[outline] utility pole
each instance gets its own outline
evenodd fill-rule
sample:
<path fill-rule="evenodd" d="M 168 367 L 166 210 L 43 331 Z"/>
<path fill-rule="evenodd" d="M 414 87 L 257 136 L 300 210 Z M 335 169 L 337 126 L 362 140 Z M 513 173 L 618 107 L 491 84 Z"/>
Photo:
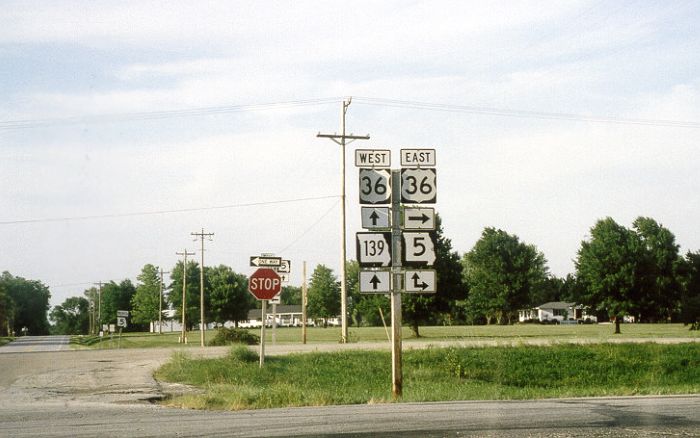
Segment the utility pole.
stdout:
<path fill-rule="evenodd" d="M 346 158 L 345 149 L 345 145 L 355 140 L 369 140 L 369 134 L 365 136 L 346 135 L 346 117 L 347 109 L 351 103 L 352 97 L 342 100 L 341 115 L 341 134 L 324 134 L 318 133 L 316 137 L 323 138 L 328 138 L 341 146 L 341 246 L 341 265 L 340 269 L 341 289 L 341 342 L 346 343 L 348 339 L 348 323 L 346 277 L 346 226 L 345 175 L 345 164 Z"/>
<path fill-rule="evenodd" d="M 211 242 L 214 233 L 205 233 L 203 227 L 201 233 L 192 232 L 191 235 L 199 237 L 201 240 L 201 253 L 200 276 L 200 339 L 201 347 L 205 347 L 205 331 L 206 327 L 205 322 L 204 295 L 204 241 L 206 236 Z"/>
<path fill-rule="evenodd" d="M 162 334 L 162 314 L 163 308 L 162 310 L 163 300 L 163 292 L 164 286 L 163 275 L 166 273 L 170 273 L 168 272 L 164 272 L 162 268 L 160 268 L 160 284 L 159 291 L 160 289 L 159 296 L 159 334 Z"/>
<path fill-rule="evenodd" d="M 306 261 L 303 261 L 303 270 L 302 295 L 301 299 L 302 303 L 302 344 L 307 344 L 307 315 L 306 311 L 307 301 L 307 282 Z"/>
<path fill-rule="evenodd" d="M 176 251 L 176 255 L 181 255 L 184 257 L 183 262 L 183 279 L 182 302 L 182 332 L 180 342 L 185 344 L 187 343 L 186 332 L 186 282 L 187 260 L 187 256 L 196 254 L 194 253 L 189 253 L 186 248 L 182 253 Z"/>
<path fill-rule="evenodd" d="M 98 290 L 98 306 L 97 304 L 98 312 L 98 317 L 97 321 L 98 331 L 101 330 L 101 302 L 102 286 L 103 282 L 99 281 L 101 282 L 93 283 L 94 285 L 98 285 L 99 289 Z"/>

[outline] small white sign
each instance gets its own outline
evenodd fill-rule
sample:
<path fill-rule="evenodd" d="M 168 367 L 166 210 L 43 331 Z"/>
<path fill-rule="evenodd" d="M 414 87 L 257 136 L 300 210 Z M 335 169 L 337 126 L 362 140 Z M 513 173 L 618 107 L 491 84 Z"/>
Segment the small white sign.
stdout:
<path fill-rule="evenodd" d="M 356 234 L 357 252 L 357 259 L 360 266 L 365 267 L 387 267 L 391 265 L 391 232 L 361 232 Z"/>
<path fill-rule="evenodd" d="M 355 163 L 356 167 L 373 168 L 389 168 L 391 165 L 391 150 L 359 149 L 355 151 Z"/>
<path fill-rule="evenodd" d="M 420 293 L 436 293 L 436 270 L 405 270 L 404 286 L 405 292 Z"/>
<path fill-rule="evenodd" d="M 278 294 L 278 295 L 268 301 L 269 304 L 273 304 L 277 305 L 281 304 L 281 294 Z"/>
<path fill-rule="evenodd" d="M 117 326 L 120 327 L 127 327 L 127 321 L 125 317 L 117 317 Z"/>
<path fill-rule="evenodd" d="M 427 203 L 431 204 L 436 202 L 436 169 L 431 168 L 425 169 L 407 169 L 401 169 L 401 203 L 414 203 L 416 204 Z"/>
<path fill-rule="evenodd" d="M 110 324 L 109 327 L 109 332 L 112 333 L 116 332 L 116 325 L 114 324 Z"/>
<path fill-rule="evenodd" d="M 391 278 L 390 271 L 386 270 L 378 270 L 374 271 L 370 270 L 364 270 L 359 273 L 360 289 L 360 293 L 387 293 L 391 292 Z"/>
<path fill-rule="evenodd" d="M 117 316 L 120 317 L 128 317 L 129 315 L 129 311 L 121 310 L 117 310 Z"/>
<path fill-rule="evenodd" d="M 361 168 L 359 171 L 359 186 L 360 204 L 386 204 L 390 203 L 391 196 L 390 169 L 365 169 Z"/>
<path fill-rule="evenodd" d="M 278 266 L 273 268 L 276 272 L 281 273 L 290 273 L 291 271 L 291 264 L 290 260 L 281 260 L 281 264 Z"/>
<path fill-rule="evenodd" d="M 290 279 L 290 274 L 288 273 L 278 273 L 279 277 L 280 277 L 280 281 L 284 283 L 288 283 Z"/>
<path fill-rule="evenodd" d="M 407 230 L 435 230 L 435 212 L 434 208 L 414 207 L 407 207 L 404 209 L 403 222 L 403 228 Z"/>
<path fill-rule="evenodd" d="M 432 167 L 436 166 L 436 158 L 435 149 L 401 149 L 401 167 Z"/>
<path fill-rule="evenodd" d="M 361 207 L 362 228 L 367 229 L 379 229 L 388 228 L 391 226 L 390 217 L 390 207 Z"/>
<path fill-rule="evenodd" d="M 434 264 L 436 257 L 433 239 L 430 233 L 426 232 L 405 232 L 402 234 L 404 242 L 404 263 L 408 266 L 431 266 Z"/>

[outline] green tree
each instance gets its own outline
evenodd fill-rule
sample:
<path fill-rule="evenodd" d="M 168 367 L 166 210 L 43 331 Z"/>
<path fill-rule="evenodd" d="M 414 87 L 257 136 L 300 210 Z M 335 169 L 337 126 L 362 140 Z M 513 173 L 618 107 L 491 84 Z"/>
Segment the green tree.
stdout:
<path fill-rule="evenodd" d="M 460 320 L 456 303 L 460 300 L 465 300 L 467 296 L 467 289 L 462 279 L 462 269 L 459 254 L 452 250 L 451 240 L 445 236 L 441 217 L 436 214 L 435 245 L 436 259 L 433 267 L 436 272 L 436 294 L 402 294 L 402 320 L 409 325 L 415 337 L 420 337 L 419 326 L 434 323 L 440 323 L 451 324 L 456 318 Z"/>
<path fill-rule="evenodd" d="M 149 327 L 150 323 L 159 320 L 161 283 L 159 268 L 151 264 L 146 264 L 137 278 L 137 283 L 136 290 L 131 299 L 131 322 L 136 325 L 140 325 L 144 328 Z M 162 305 L 166 308 L 166 302 Z"/>
<path fill-rule="evenodd" d="M 620 333 L 620 322 L 625 315 L 633 315 L 638 308 L 639 294 L 636 282 L 641 242 L 635 233 L 616 223 L 611 217 L 597 221 L 590 231 L 590 240 L 582 242 L 575 262 L 577 277 L 582 287 L 579 297 L 582 303 L 597 311 L 606 312 L 610 317 L 615 319 L 615 334 Z"/>
<path fill-rule="evenodd" d="M 187 328 L 190 329 L 198 324 L 200 320 L 200 277 L 199 264 L 194 261 L 188 261 L 187 265 L 186 290 L 186 312 L 185 312 Z M 182 315 L 183 279 L 183 261 L 178 261 L 176 265 L 172 268 L 170 277 L 172 281 L 170 285 L 168 299 L 176 313 L 176 317 L 181 321 Z"/>
<path fill-rule="evenodd" d="M 0 336 L 10 336 L 13 331 L 13 326 L 12 322 L 14 317 L 14 303 L 5 289 L 4 285 L 0 284 Z"/>
<path fill-rule="evenodd" d="M 633 227 L 640 242 L 640 253 L 638 257 L 638 263 L 636 285 L 638 289 L 639 299 L 636 310 L 639 320 L 653 322 L 661 320 L 670 320 L 672 314 L 677 310 L 681 295 L 681 286 L 676 272 L 681 261 L 679 254 L 679 246 L 675 241 L 675 235 L 651 218 L 639 217 L 633 222 Z"/>
<path fill-rule="evenodd" d="M 50 333 L 50 327 L 48 317 L 50 293 L 48 287 L 39 281 L 25 279 L 21 277 L 16 277 L 7 272 L 3 272 L 0 276 L 0 289 L 3 289 L 13 304 L 13 310 L 11 318 L 15 332 L 26 328 L 29 335 L 45 335 Z"/>
<path fill-rule="evenodd" d="M 481 237 L 470 252 L 466 253 L 462 259 L 464 280 L 469 287 L 470 294 L 467 301 L 468 311 L 474 319 L 484 318 L 489 325 L 493 321 L 510 324 L 517 317 L 518 311 L 528 306 L 534 292 L 542 287 L 549 275 L 545 257 L 535 246 L 520 242 L 518 237 L 494 228 L 485 228 Z"/>
<path fill-rule="evenodd" d="M 228 321 L 232 321 L 237 328 L 239 322 L 246 320 L 249 310 L 255 306 L 255 299 L 248 291 L 248 280 L 245 275 L 236 273 L 229 267 L 224 265 L 220 265 L 216 267 L 205 267 L 205 279 L 209 286 L 205 289 L 209 290 L 209 317 L 215 322 L 223 324 Z"/>
<path fill-rule="evenodd" d="M 295 286 L 291 286 L 287 285 L 282 287 L 280 299 L 282 305 L 300 305 L 301 303 L 302 291 L 301 287 Z"/>
<path fill-rule="evenodd" d="M 340 285 L 336 278 L 333 274 L 332 270 L 321 264 L 316 267 L 312 275 L 308 291 L 308 304 L 307 309 L 309 317 L 323 319 L 325 327 L 329 318 L 337 317 L 340 313 L 341 309 L 340 294 Z"/>
<path fill-rule="evenodd" d="M 688 252 L 682 264 L 680 275 L 682 286 L 682 293 L 680 303 L 680 313 L 681 319 L 684 324 L 689 325 L 691 330 L 700 330 L 700 251 L 696 252 Z"/>
<path fill-rule="evenodd" d="M 71 335 L 88 334 L 89 326 L 89 303 L 87 299 L 82 297 L 69 297 L 60 305 L 54 306 L 50 314 L 50 318 L 54 323 L 53 332 L 57 334 Z"/>
<path fill-rule="evenodd" d="M 117 320 L 117 311 L 122 310 L 131 311 L 131 301 L 136 289 L 131 280 L 126 279 L 117 284 L 113 281 L 103 284 L 101 294 L 101 305 L 100 318 L 98 329 L 103 324 L 114 324 Z M 126 330 L 133 330 L 133 326 L 128 326 Z"/>

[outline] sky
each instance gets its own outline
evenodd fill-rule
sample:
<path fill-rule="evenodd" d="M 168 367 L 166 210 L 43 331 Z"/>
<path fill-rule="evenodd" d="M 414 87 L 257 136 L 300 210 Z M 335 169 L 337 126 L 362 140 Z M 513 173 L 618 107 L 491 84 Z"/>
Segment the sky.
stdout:
<path fill-rule="evenodd" d="M 437 209 L 454 250 L 462 254 L 471 249 L 486 226 L 502 229 L 544 252 L 552 275 L 572 274 L 577 251 L 596 221 L 609 216 L 629 228 L 637 216 L 652 217 L 674 233 L 682 253 L 700 250 L 700 152 L 700 3 L 693 1 L 322 1 L 136 1 L 4 1 L 0 15 L 0 269 L 50 286 L 53 306 L 101 281 L 133 279 L 148 262 L 169 271 L 185 249 L 202 256 L 191 232 L 215 233 L 205 244 L 205 265 L 230 265 L 235 271 L 250 275 L 249 257 L 265 252 L 291 259 L 290 285 L 301 285 L 304 260 L 309 276 L 318 263 L 340 272 L 341 147 L 317 134 L 339 132 L 342 100 L 352 97 L 346 116 L 347 132 L 371 137 L 346 146 L 348 258 L 354 259 L 355 233 L 361 230 L 355 149 L 390 149 L 394 168 L 398 168 L 400 148 L 436 149 Z"/>

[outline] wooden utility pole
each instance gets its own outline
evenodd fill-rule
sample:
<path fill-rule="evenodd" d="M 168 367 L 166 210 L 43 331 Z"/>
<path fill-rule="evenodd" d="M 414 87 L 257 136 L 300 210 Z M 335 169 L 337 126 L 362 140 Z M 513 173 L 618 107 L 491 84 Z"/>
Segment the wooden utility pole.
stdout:
<path fill-rule="evenodd" d="M 99 281 L 101 282 L 93 283 L 94 285 L 98 285 L 98 297 L 97 310 L 98 314 L 97 325 L 98 329 L 97 331 L 101 330 L 101 323 L 102 325 L 101 318 L 101 302 L 102 286 L 103 282 Z"/>
<path fill-rule="evenodd" d="M 182 253 L 176 251 L 176 255 L 180 255 L 184 257 L 183 260 L 183 278 L 182 301 L 182 332 L 181 337 L 179 342 L 185 344 L 187 343 L 186 330 L 186 288 L 187 256 L 196 254 L 194 253 L 189 253 L 186 248 Z"/>
<path fill-rule="evenodd" d="M 301 299 L 302 303 L 302 344 L 306 344 L 307 340 L 307 316 L 306 312 L 307 300 L 307 282 L 306 261 L 303 261 L 303 270 L 302 291 L 302 295 Z"/>
<path fill-rule="evenodd" d="M 318 133 L 316 137 L 323 138 L 328 138 L 341 146 L 341 251 L 341 264 L 340 269 L 341 291 L 341 342 L 346 343 L 348 339 L 348 323 L 347 300 L 346 275 L 346 232 L 345 169 L 346 156 L 345 149 L 345 145 L 355 140 L 369 140 L 369 135 L 364 136 L 346 135 L 346 117 L 347 109 L 351 103 L 352 97 L 342 100 L 341 115 L 341 134 L 324 134 Z"/>
<path fill-rule="evenodd" d="M 200 341 L 201 347 L 205 347 L 205 331 L 206 327 L 205 318 L 204 293 L 204 243 L 205 237 L 208 237 L 211 242 L 214 233 L 205 233 L 203 227 L 201 233 L 192 232 L 191 235 L 199 237 L 201 241 L 201 253 L 200 276 Z"/>
<path fill-rule="evenodd" d="M 163 275 L 169 272 L 164 272 L 162 268 L 160 268 L 160 272 L 159 303 L 159 334 L 162 334 L 162 314 L 163 308 L 162 310 L 163 300 L 163 294 L 164 284 Z"/>

